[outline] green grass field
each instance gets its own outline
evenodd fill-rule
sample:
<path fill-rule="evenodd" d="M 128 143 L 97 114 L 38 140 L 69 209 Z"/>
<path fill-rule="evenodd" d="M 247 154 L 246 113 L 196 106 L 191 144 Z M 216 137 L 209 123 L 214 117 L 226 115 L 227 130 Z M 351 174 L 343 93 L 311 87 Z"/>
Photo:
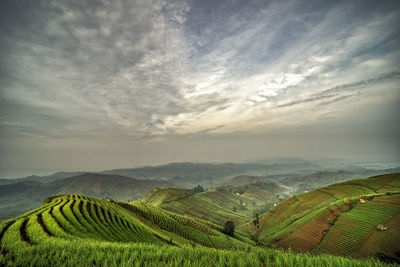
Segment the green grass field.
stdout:
<path fill-rule="evenodd" d="M 0 266 L 11 266 L 157 266 L 161 265 L 166 266 L 383 266 L 377 259 L 356 260 L 326 255 L 314 256 L 254 247 L 252 245 L 224 235 L 194 219 L 188 218 L 139 203 L 134 205 L 121 202 L 116 202 L 76 195 L 67 195 L 49 199 L 42 207 L 15 219 L 2 222 L 0 226 Z"/>
<path fill-rule="evenodd" d="M 376 259 L 358 260 L 328 255 L 312 256 L 305 254 L 297 254 L 275 250 L 258 248 L 250 248 L 246 250 L 229 250 L 213 249 L 199 246 L 194 248 L 190 246 L 179 247 L 167 245 L 161 245 L 137 243 L 125 243 L 93 240 L 87 239 L 62 239 L 45 237 L 40 243 L 33 245 L 27 244 L 23 241 L 14 240 L 8 244 L 6 253 L 2 252 L 0 256 L 0 265 L 13 266 L 322 266 L 358 266 L 362 267 L 369 266 L 393 266 L 395 265 L 384 264 Z"/>
<path fill-rule="evenodd" d="M 400 214 L 400 195 L 393 196 L 383 196 L 377 197 L 365 203 L 357 203 L 355 207 L 348 212 L 341 215 L 330 229 L 321 243 L 313 249 L 313 252 L 321 252 L 336 255 L 351 256 L 365 255 L 368 247 L 375 248 L 369 250 L 372 254 L 375 252 L 382 252 L 389 255 L 394 256 L 396 252 L 400 251 L 400 231 L 396 225 L 388 226 L 387 230 L 382 231 L 376 228 L 379 224 L 387 226 L 393 218 Z M 388 244 L 382 241 L 391 239 L 398 241 L 392 244 Z M 364 247 L 364 252 L 359 251 L 361 247 Z M 375 238 L 369 238 L 374 234 Z M 379 234 L 380 238 L 376 238 Z"/>
<path fill-rule="evenodd" d="M 220 187 L 203 192 L 192 194 L 190 190 L 171 188 L 153 189 L 138 202 L 149 204 L 179 214 L 197 218 L 202 220 L 206 220 L 215 224 L 222 225 L 228 220 L 232 220 L 237 226 L 251 222 L 254 218 L 254 212 L 264 208 L 269 203 L 278 202 L 271 193 L 258 189 L 249 190 L 242 194 L 237 194 L 227 188 Z"/>
<path fill-rule="evenodd" d="M 0 222 L 0 266 L 255 266 L 397 266 L 388 263 L 399 261 L 400 235 L 400 192 L 396 192 L 399 178 L 399 174 L 384 176 L 338 184 L 292 198 L 279 205 L 263 217 L 270 216 L 272 222 L 264 221 L 262 227 L 270 223 L 272 227 L 260 229 L 260 239 L 268 244 L 290 250 L 284 250 L 262 247 L 256 247 L 254 242 L 240 232 L 235 232 L 234 238 L 223 234 L 220 225 L 193 217 L 178 214 L 141 202 L 130 203 L 77 195 L 65 195 L 47 198 L 41 207 L 16 218 Z M 219 193 L 206 198 L 216 201 L 223 201 Z M 385 226 L 386 230 L 377 229 L 378 224 Z M 356 186 L 353 193 L 349 186 Z M 366 199 L 364 203 L 359 202 L 360 198 Z M 340 199 L 343 194 L 347 197 Z"/>
<path fill-rule="evenodd" d="M 261 221 L 260 239 L 266 244 L 286 249 L 290 248 L 297 252 L 309 252 L 315 254 L 325 253 L 335 255 L 358 257 L 375 256 L 380 253 L 395 258 L 400 256 L 400 228 L 396 224 L 400 216 L 400 174 L 390 174 L 367 179 L 350 181 L 333 185 L 290 198 L 262 216 Z M 377 229 L 378 225 L 388 226 L 387 230 L 381 231 Z M 360 199 L 366 200 L 361 204 Z"/>

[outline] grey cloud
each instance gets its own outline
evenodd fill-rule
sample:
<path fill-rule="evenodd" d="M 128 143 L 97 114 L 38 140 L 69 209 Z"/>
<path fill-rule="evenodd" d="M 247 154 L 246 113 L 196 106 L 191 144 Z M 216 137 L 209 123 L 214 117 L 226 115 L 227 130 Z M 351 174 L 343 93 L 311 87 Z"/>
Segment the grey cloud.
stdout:
<path fill-rule="evenodd" d="M 210 128 L 205 129 L 194 133 L 189 134 L 189 136 L 196 135 L 200 135 L 207 134 L 214 131 L 219 129 L 225 127 L 225 125 L 218 125 L 218 126 Z"/>
<path fill-rule="evenodd" d="M 91 137 L 101 134 L 110 133 L 111 126 L 107 125 L 98 117 L 86 117 L 85 113 L 81 114 L 67 111 L 61 108 L 53 107 L 39 106 L 11 99 L 6 99 L 0 96 L 0 137 L 7 139 L 26 137 L 51 138 L 57 139 L 74 138 L 81 138 L 82 136 Z M 86 111 L 88 116 L 90 111 Z M 93 121 L 94 118 L 98 120 Z"/>
<path fill-rule="evenodd" d="M 310 95 L 308 98 L 298 100 L 278 105 L 279 108 L 292 106 L 300 104 L 312 102 L 317 101 L 328 98 L 333 98 L 332 100 L 321 103 L 322 104 L 328 104 L 338 102 L 359 94 L 365 87 L 373 85 L 400 78 L 400 72 L 396 71 L 381 74 L 369 79 L 359 81 L 352 83 L 339 85 L 332 88 L 326 89 L 319 93 Z M 340 95 L 344 93 L 347 95 Z M 350 92 L 350 95 L 347 93 Z"/>
<path fill-rule="evenodd" d="M 213 93 L 211 94 L 205 94 L 198 96 L 193 99 L 193 103 L 189 104 L 188 105 L 189 110 L 192 112 L 203 112 L 210 108 L 221 108 L 227 104 L 228 102 L 229 104 L 229 98 L 226 96 L 222 96 L 218 93 Z"/>
<path fill-rule="evenodd" d="M 7 17 L 17 16 L 19 20 L 3 24 L 2 31 L 3 36 L 1 44 L 9 48 L 0 52 L 0 57 L 5 59 L 6 67 L 2 72 L 2 93 L 6 95 L 30 94 L 41 101 L 49 97 L 49 93 L 59 100 L 68 95 L 96 109 L 98 114 L 107 114 L 111 121 L 125 125 L 145 125 L 155 113 L 160 117 L 178 114 L 185 110 L 181 98 L 179 82 L 174 80 L 173 69 L 177 69 L 175 55 L 171 54 L 173 47 L 170 30 L 160 14 L 162 5 L 157 1 L 148 2 L 100 1 L 71 1 L 65 2 L 45 1 L 34 4 L 30 1 L 3 3 L 9 9 Z M 36 88 L 12 90 L 18 83 L 34 83 Z M 72 107 L 71 98 L 65 98 L 61 104 Z M 58 114 L 58 116 L 68 118 L 71 114 Z M 5 86 L 7 81 L 13 84 Z M 20 114 L 15 112 L 14 117 Z"/>
<path fill-rule="evenodd" d="M 32 156 L 39 151 L 51 150 L 50 146 L 69 147 L 71 137 L 76 140 L 76 148 L 88 147 L 88 154 L 107 137 L 110 152 L 116 143 L 126 152 L 124 162 L 145 162 L 132 156 L 138 147 L 150 159 L 167 160 L 169 152 L 159 157 L 151 142 L 164 142 L 166 148 L 175 148 L 184 136 L 197 140 L 181 150 L 203 149 L 201 141 L 211 137 L 214 130 L 221 132 L 209 147 L 217 152 L 219 141 L 233 134 L 239 141 L 225 141 L 224 149 L 235 143 L 239 152 L 253 131 L 260 131 L 262 135 L 287 123 L 293 123 L 291 134 L 295 135 L 297 127 L 310 123 L 309 116 L 316 121 L 329 121 L 328 114 L 333 118 L 348 115 L 359 99 L 364 99 L 369 109 L 358 111 L 366 126 L 370 121 L 373 126 L 362 128 L 372 132 L 375 125 L 384 116 L 381 112 L 372 119 L 371 112 L 389 103 L 394 106 L 393 94 L 398 102 L 399 55 L 400 38 L 397 26 L 400 22 L 400 1 L 236 1 L 160 0 L 109 1 L 5 0 L 0 2 L 0 133 L 3 147 L 7 144 L 11 151 L 23 139 L 29 147 L 35 147 L 38 139 L 47 141 L 46 148 L 32 148 Z M 274 91 L 263 101 L 247 106 L 245 102 L 270 89 Z M 304 112 L 291 112 L 283 107 L 297 106 L 306 103 Z M 329 129 L 333 132 L 341 125 L 351 128 L 352 122 L 340 121 Z M 265 153 L 262 139 L 252 147 L 260 154 Z M 396 114 L 381 124 L 394 124 Z M 385 127 L 393 133 L 399 132 L 396 127 Z M 333 102 L 343 114 L 336 114 Z M 325 125 L 316 123 L 316 132 Z M 379 101 L 373 98 L 383 90 Z M 349 132 L 360 132 L 355 125 Z M 7 155 L 0 152 L 0 159 L 7 159 Z M 193 128 L 197 133 L 189 135 Z M 15 152 L 14 160 L 20 156 Z M 204 158 L 208 158 L 204 149 Z"/>
<path fill-rule="evenodd" d="M 336 95 L 315 95 L 308 98 L 294 101 L 291 102 L 278 105 L 279 108 L 288 107 L 304 103 L 307 103 L 316 101 L 328 98 L 331 98 L 335 96 Z"/>
<path fill-rule="evenodd" d="M 356 93 L 347 95 L 343 95 L 335 98 L 334 99 L 319 103 L 320 106 L 323 106 L 338 102 L 342 101 L 355 96 L 358 95 L 360 95 L 361 92 L 359 91 Z"/>
<path fill-rule="evenodd" d="M 74 119 L 65 117 L 58 113 L 56 109 L 50 108 L 33 106 L 8 99 L 9 100 L 0 99 L 0 135 L 4 138 L 34 137 L 45 138 L 62 138 L 67 135 L 72 138 L 76 134 L 68 130 L 72 127 L 80 126 L 80 134 L 90 129 L 83 127 L 82 118 L 76 118 Z"/>
<path fill-rule="evenodd" d="M 224 6 L 225 16 L 211 15 L 218 12 L 219 7 L 206 2 L 201 4 L 193 4 L 195 8 L 201 5 L 200 10 L 206 10 L 212 14 L 200 23 L 195 23 L 200 19 L 201 11 L 196 16 L 194 8 L 186 28 L 189 35 L 193 37 L 189 41 L 193 46 L 197 56 L 195 63 L 197 68 L 208 69 L 216 65 L 222 65 L 233 79 L 247 77 L 255 73 L 263 73 L 280 65 L 287 64 L 286 67 L 297 62 L 300 66 L 301 70 L 312 67 L 316 63 L 306 62 L 313 56 L 331 54 L 335 57 L 331 63 L 324 63 L 326 69 L 345 68 L 354 64 L 352 60 L 356 57 L 376 56 L 376 47 L 385 47 L 388 40 L 393 41 L 393 37 L 384 33 L 395 29 L 384 25 L 378 30 L 381 35 L 367 40 L 359 40 L 356 46 L 347 42 L 353 36 L 357 36 L 365 24 L 384 17 L 397 5 L 385 3 L 377 8 L 372 1 L 350 4 L 343 1 L 317 3 L 313 1 L 288 1 L 284 2 L 272 1 L 265 6 L 252 4 L 245 8 L 239 8 L 242 12 L 236 12 L 238 7 L 233 4 Z M 243 10 L 250 10 L 251 16 L 242 16 Z M 205 44 L 199 49 L 195 41 L 200 41 Z M 229 35 L 229 28 L 236 28 L 233 33 Z M 341 49 L 345 50 L 348 54 L 339 54 Z M 231 22 L 229 14 L 236 15 Z M 395 18 L 390 24 L 397 23 Z M 220 28 L 228 28 L 228 30 L 220 30 Z M 375 48 L 372 54 L 369 50 Z"/>
<path fill-rule="evenodd" d="M 334 93 L 336 93 L 346 91 L 352 91 L 356 89 L 361 89 L 365 87 L 370 85 L 379 83 L 394 79 L 398 79 L 400 76 L 400 72 L 398 71 L 392 71 L 392 72 L 380 74 L 372 78 L 356 82 L 353 83 L 340 85 L 323 91 L 321 94 Z"/>
<path fill-rule="evenodd" d="M 272 65 L 287 50 L 296 45 L 298 39 L 308 32 L 312 30 L 314 25 L 324 19 L 324 14 L 329 11 L 331 4 L 327 2 L 318 4 L 313 1 L 308 2 L 288 1 L 283 2 L 275 1 L 249 1 L 245 3 L 240 1 L 218 1 L 218 3 L 206 1 L 190 1 L 191 8 L 184 26 L 188 41 L 193 48 L 194 56 L 203 64 L 207 64 L 207 61 L 222 63 L 235 75 L 246 76 L 268 65 Z M 218 58 L 208 58 L 207 54 L 218 54 Z M 229 51 L 230 56 L 224 58 L 225 51 Z M 204 61 L 200 60 L 204 56 Z"/>

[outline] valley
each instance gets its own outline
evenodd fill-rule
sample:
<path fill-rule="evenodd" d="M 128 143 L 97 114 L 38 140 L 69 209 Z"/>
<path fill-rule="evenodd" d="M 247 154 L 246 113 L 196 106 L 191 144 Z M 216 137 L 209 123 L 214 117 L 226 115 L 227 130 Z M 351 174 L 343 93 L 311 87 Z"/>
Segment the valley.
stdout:
<path fill-rule="evenodd" d="M 41 176 L 34 175 L 15 179 L 0 179 L 0 220 L 8 219 L 22 214 L 32 209 L 39 207 L 46 196 L 64 194 L 80 194 L 102 198 L 106 197 L 122 201 L 133 201 L 141 198 L 153 188 L 173 187 L 185 190 L 189 190 L 199 185 L 206 189 L 223 188 L 231 192 L 240 194 L 244 199 L 240 209 L 236 205 L 235 209 L 242 211 L 241 215 L 254 216 L 254 212 L 261 214 L 269 209 L 275 204 L 293 195 L 316 189 L 337 182 L 399 171 L 399 169 L 378 169 L 378 170 L 355 167 L 348 163 L 338 166 L 349 170 L 336 169 L 333 164 L 321 164 L 317 162 L 300 160 L 296 159 L 293 163 L 285 161 L 271 164 L 252 163 L 246 164 L 231 163 L 215 164 L 182 162 L 150 167 L 110 170 L 95 172 L 80 171 L 74 172 L 57 172 L 51 175 Z M 228 209 L 233 209 L 236 204 L 232 203 Z M 235 201 L 240 204 L 240 199 Z"/>
<path fill-rule="evenodd" d="M 398 227 L 400 217 L 400 172 L 338 183 L 300 194 L 292 195 L 294 191 L 256 176 L 238 176 L 226 181 L 221 186 L 209 189 L 198 186 L 191 189 L 174 188 L 164 183 L 162 187 L 155 187 L 136 201 L 119 201 L 103 195 L 97 197 L 80 194 L 85 190 L 99 188 L 91 194 L 103 192 L 98 183 L 111 178 L 98 174 L 86 174 L 42 184 L 49 188 L 64 188 L 60 195 L 46 198 L 41 207 L 0 223 L 0 265 L 27 265 L 26 258 L 34 265 L 55 265 L 67 261 L 69 265 L 102 265 L 112 266 L 132 264 L 150 266 L 161 261 L 172 266 L 191 265 L 212 265 L 245 266 L 280 265 L 297 266 L 302 263 L 308 266 L 321 266 L 325 264 L 333 266 L 381 266 L 392 263 L 399 263 L 400 231 Z M 111 175 L 128 189 L 132 178 Z M 230 236 L 225 231 L 227 221 L 232 221 L 235 226 L 234 233 Z M 77 189 L 76 179 L 82 181 L 81 187 Z M 107 187 L 108 192 L 114 192 L 112 187 Z M 76 193 L 66 193 L 75 189 Z"/>

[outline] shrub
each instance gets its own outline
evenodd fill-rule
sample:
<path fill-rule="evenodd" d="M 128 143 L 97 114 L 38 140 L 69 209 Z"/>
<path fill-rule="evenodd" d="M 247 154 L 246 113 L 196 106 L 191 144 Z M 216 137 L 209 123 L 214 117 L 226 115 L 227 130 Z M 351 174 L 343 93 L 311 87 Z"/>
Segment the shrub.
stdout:
<path fill-rule="evenodd" d="M 234 234 L 235 226 L 233 221 L 229 220 L 228 222 L 227 220 L 222 231 L 225 234 L 230 236 L 234 236 Z"/>
<path fill-rule="evenodd" d="M 193 194 L 197 193 L 204 192 L 204 189 L 201 185 L 197 185 L 197 186 L 191 189 L 191 190 Z"/>
<path fill-rule="evenodd" d="M 400 260 L 399 259 L 386 254 L 381 252 L 377 252 L 375 255 L 380 261 L 391 264 L 400 264 Z"/>

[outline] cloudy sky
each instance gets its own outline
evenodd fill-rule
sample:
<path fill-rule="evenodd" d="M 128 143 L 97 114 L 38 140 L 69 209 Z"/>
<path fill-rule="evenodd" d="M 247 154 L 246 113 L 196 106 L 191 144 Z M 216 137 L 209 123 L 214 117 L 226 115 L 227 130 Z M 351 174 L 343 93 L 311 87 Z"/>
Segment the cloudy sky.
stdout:
<path fill-rule="evenodd" d="M 269 157 L 292 156 L 314 157 L 329 156 L 352 158 L 377 158 L 400 161 L 400 6 L 400 1 L 286 1 L 194 0 L 184 1 L 152 0 L 112 1 L 2 0 L 0 4 L 0 178 L 35 173 L 40 174 L 61 170 L 98 170 L 182 161 L 243 161 Z"/>

